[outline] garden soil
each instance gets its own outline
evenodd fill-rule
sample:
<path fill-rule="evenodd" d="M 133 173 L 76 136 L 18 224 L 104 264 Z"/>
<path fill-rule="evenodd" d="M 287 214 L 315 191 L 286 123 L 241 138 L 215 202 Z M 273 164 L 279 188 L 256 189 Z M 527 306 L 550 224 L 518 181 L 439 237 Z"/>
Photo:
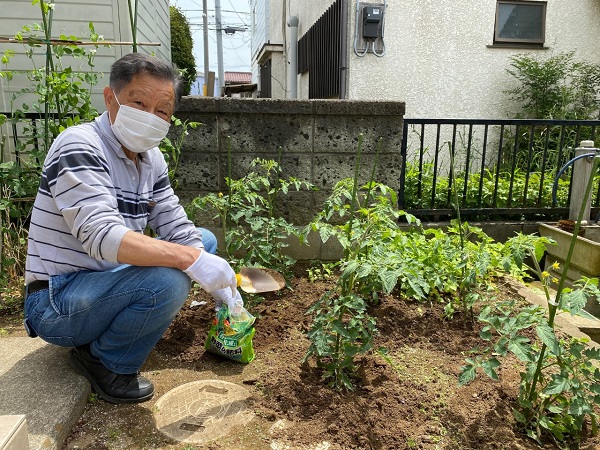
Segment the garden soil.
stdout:
<path fill-rule="evenodd" d="M 482 342 L 478 339 L 479 323 L 465 329 L 460 314 L 451 321 L 443 320 L 443 305 L 439 303 L 418 303 L 388 295 L 369 311 L 378 322 L 374 348 L 386 347 L 390 361 L 374 351 L 357 358 L 358 376 L 355 390 L 346 393 L 333 390 L 322 381 L 314 360 L 302 362 L 309 345 L 306 335 L 312 320 L 306 310 L 333 284 L 325 281 L 311 282 L 301 273 L 291 281 L 292 289 L 268 294 L 258 303 L 246 303 L 256 318 L 254 344 L 257 359 L 246 365 L 223 359 L 204 350 L 204 341 L 214 316 L 212 301 L 201 291 L 193 292 L 188 302 L 152 353 L 142 370 L 155 383 L 156 395 L 151 401 L 136 405 L 112 405 L 93 397 L 62 449 L 208 449 L 212 450 L 253 449 L 320 449 L 550 449 L 559 448 L 549 440 L 541 446 L 524 436 L 516 427 L 511 413 L 518 391 L 520 365 L 514 360 L 503 363 L 498 382 L 481 375 L 468 386 L 458 387 L 457 378 L 468 351 Z M 239 384 L 249 391 L 248 407 L 254 418 L 226 436 L 205 444 L 179 443 L 156 429 L 154 417 L 157 400 L 170 390 L 187 383 L 210 379 Z M 512 282 L 500 279 L 494 288 L 483 294 L 490 302 L 518 296 Z M 579 447 L 572 443 L 566 448 L 600 449 L 600 439 L 590 436 L 588 429 Z M 205 305 L 193 308 L 191 301 L 207 301 Z"/>

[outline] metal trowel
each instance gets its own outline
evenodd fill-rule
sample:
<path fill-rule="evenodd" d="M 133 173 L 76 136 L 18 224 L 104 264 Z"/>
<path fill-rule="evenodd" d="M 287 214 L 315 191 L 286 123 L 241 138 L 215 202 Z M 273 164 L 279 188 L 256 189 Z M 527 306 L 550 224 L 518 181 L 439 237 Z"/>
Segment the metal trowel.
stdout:
<path fill-rule="evenodd" d="M 281 289 L 286 285 L 285 280 L 281 274 L 273 270 L 269 269 L 254 267 L 243 267 L 236 276 L 238 287 L 247 293 L 258 293 L 276 291 Z"/>

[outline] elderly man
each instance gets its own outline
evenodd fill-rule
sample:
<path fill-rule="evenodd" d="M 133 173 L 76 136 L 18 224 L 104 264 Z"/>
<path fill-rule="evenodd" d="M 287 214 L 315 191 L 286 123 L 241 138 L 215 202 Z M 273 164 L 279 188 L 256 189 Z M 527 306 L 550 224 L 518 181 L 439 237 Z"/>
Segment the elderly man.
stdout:
<path fill-rule="evenodd" d="M 115 404 L 141 402 L 152 398 L 154 388 L 150 380 L 140 375 L 139 369 L 187 299 L 192 279 L 214 297 L 218 308 L 224 301 L 231 306 L 242 299 L 237 290 L 235 273 L 225 260 L 215 255 L 217 244 L 215 236 L 206 230 L 198 230 L 187 217 L 169 183 L 167 165 L 157 146 L 167 134 L 172 116 L 182 95 L 182 81 L 171 64 L 150 56 L 135 53 L 127 55 L 114 63 L 111 69 L 109 85 L 103 91 L 107 111 L 93 122 L 69 128 L 58 136 L 51 147 L 44 163 L 39 190 L 34 204 L 29 235 L 26 274 L 25 327 L 29 335 L 57 345 L 72 347 L 69 359 L 75 370 L 88 379 L 100 397 Z M 148 225 L 161 239 L 150 238 L 142 233 Z"/>

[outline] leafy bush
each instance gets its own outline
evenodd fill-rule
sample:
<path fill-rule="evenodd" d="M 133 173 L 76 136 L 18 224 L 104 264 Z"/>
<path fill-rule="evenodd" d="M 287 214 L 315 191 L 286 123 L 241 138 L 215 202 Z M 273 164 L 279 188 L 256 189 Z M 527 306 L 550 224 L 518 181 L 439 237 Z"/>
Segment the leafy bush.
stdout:
<path fill-rule="evenodd" d="M 188 20 L 177 6 L 170 6 L 171 43 L 171 59 L 182 72 L 185 82 L 184 95 L 189 95 L 191 90 L 191 85 L 196 79 L 196 65 L 195 58 L 193 54 L 193 41 L 190 29 L 190 24 Z"/>
<path fill-rule="evenodd" d="M 518 117 L 536 119 L 584 120 L 597 118 L 600 106 L 600 65 L 584 61 L 575 61 L 575 51 L 551 56 L 545 59 L 536 57 L 530 54 L 522 54 L 511 57 L 511 64 L 507 72 L 518 81 L 518 85 L 506 91 L 510 100 L 519 105 L 521 112 Z M 533 128 L 523 127 L 518 134 L 507 127 L 504 140 L 507 144 L 503 155 L 512 155 L 514 149 L 507 147 L 517 139 L 515 161 L 504 159 L 501 166 L 505 169 L 516 168 L 526 172 L 550 170 L 557 170 L 573 156 L 573 149 L 579 145 L 580 136 L 593 136 L 589 127 L 563 129 L 557 126 L 541 126 Z M 548 153 L 543 152 L 545 148 L 549 149 Z"/>
<path fill-rule="evenodd" d="M 524 117 L 539 119 L 589 119 L 597 117 L 600 104 L 600 98 L 598 94 L 600 87 L 600 66 L 586 61 L 574 61 L 575 51 L 565 53 L 560 53 L 546 59 L 538 58 L 530 54 L 522 54 L 511 57 L 510 68 L 506 71 L 520 83 L 517 87 L 507 90 L 510 99 L 521 105 Z"/>

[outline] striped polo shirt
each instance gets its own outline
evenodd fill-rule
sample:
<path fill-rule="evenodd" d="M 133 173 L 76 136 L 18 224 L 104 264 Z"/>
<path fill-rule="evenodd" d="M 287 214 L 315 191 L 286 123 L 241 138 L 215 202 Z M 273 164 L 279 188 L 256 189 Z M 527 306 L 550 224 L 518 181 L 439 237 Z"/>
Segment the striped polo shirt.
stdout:
<path fill-rule="evenodd" d="M 117 253 L 124 234 L 130 230 L 141 233 L 148 226 L 166 241 L 197 247 L 203 247 L 201 236 L 182 208 L 169 182 L 167 165 L 159 149 L 155 148 L 140 154 L 139 169 L 128 159 L 111 129 L 108 114 L 106 111 L 93 122 L 67 128 L 56 139 L 49 150 L 43 166 L 39 189 L 34 203 L 29 231 L 25 283 L 37 280 L 45 280 L 52 276 L 83 270 L 108 271 L 118 266 Z"/>

